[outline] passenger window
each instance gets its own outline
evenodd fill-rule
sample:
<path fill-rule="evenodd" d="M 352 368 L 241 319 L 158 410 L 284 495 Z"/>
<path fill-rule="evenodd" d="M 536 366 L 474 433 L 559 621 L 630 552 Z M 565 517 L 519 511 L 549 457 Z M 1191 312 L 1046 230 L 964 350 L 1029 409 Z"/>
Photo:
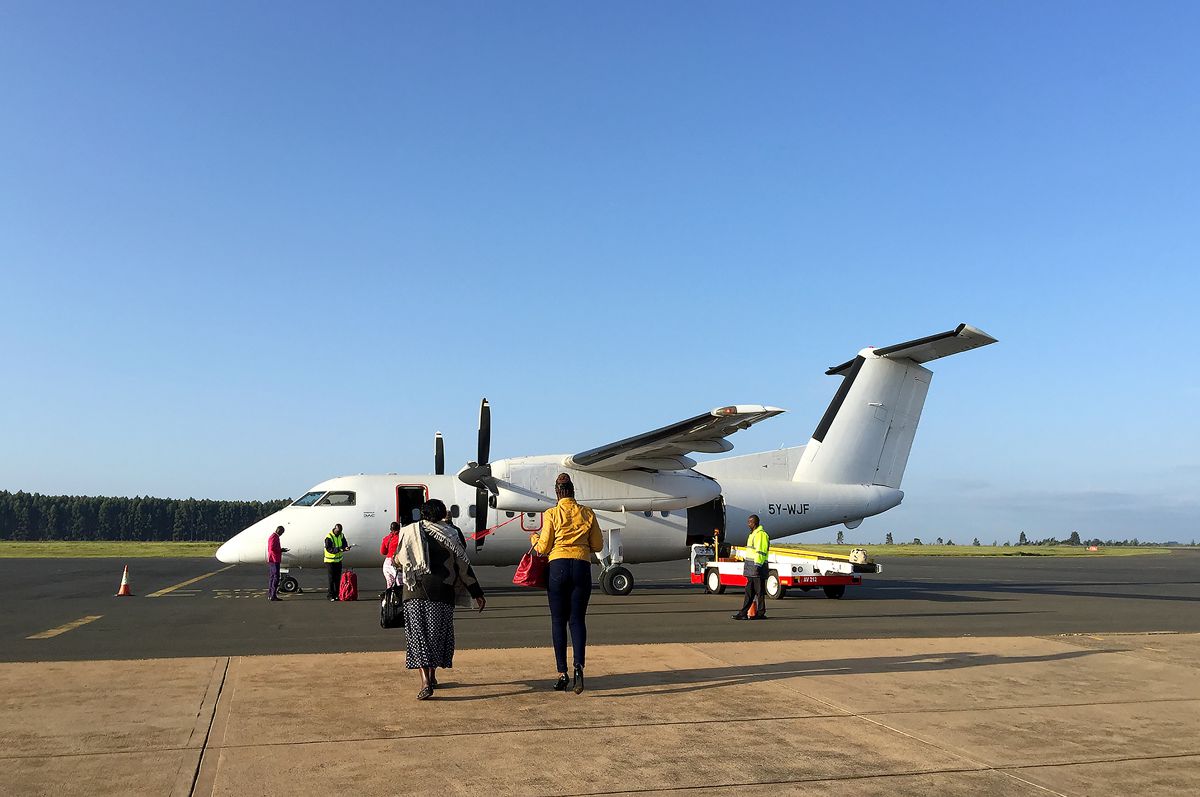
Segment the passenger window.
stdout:
<path fill-rule="evenodd" d="M 515 516 L 515 513 L 511 511 L 507 511 L 506 513 L 506 517 L 511 518 Z"/>
<path fill-rule="evenodd" d="M 292 506 L 311 506 L 317 502 L 324 493 L 323 491 L 318 491 L 307 493 L 299 499 L 293 502 Z"/>
<path fill-rule="evenodd" d="M 315 505 L 320 506 L 354 506 L 356 494 L 353 492 L 329 492 Z"/>
<path fill-rule="evenodd" d="M 456 518 L 460 517 L 460 507 L 456 504 L 451 506 L 450 510 L 450 514 L 452 518 Z"/>
<path fill-rule="evenodd" d="M 476 517 L 476 505 L 473 504 L 468 506 L 468 515 L 471 519 Z"/>

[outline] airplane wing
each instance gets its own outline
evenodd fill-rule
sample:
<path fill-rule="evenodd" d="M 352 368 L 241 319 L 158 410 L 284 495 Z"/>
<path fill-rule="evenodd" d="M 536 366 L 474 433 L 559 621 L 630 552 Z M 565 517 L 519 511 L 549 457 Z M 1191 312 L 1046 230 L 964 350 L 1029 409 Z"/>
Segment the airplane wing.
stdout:
<path fill-rule="evenodd" d="M 725 438 L 739 430 L 782 413 L 784 409 L 758 405 L 734 405 L 719 408 L 662 428 L 569 456 L 564 464 L 568 467 L 584 471 L 614 471 L 641 468 L 652 470 L 674 470 L 691 468 L 697 463 L 686 455 L 693 452 L 710 453 L 724 453 L 734 448 Z"/>

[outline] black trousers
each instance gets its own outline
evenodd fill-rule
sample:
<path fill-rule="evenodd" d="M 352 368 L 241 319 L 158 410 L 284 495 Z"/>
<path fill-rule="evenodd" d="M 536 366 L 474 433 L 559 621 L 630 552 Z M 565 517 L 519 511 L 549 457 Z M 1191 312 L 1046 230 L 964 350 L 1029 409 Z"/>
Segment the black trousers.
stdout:
<path fill-rule="evenodd" d="M 557 667 L 560 673 L 568 673 L 566 656 L 567 632 L 569 626 L 575 665 L 583 667 L 585 663 L 586 635 L 586 614 L 592 587 L 591 567 L 589 562 L 571 558 L 559 558 L 548 563 L 548 596 L 552 625 L 552 638 Z"/>
<path fill-rule="evenodd" d="M 761 576 L 756 578 L 748 578 L 745 590 L 745 597 L 743 605 L 740 611 L 741 615 L 746 615 L 752 603 L 757 602 L 756 612 L 759 617 L 765 616 L 766 608 L 765 602 L 766 594 L 766 576 Z"/>
<path fill-rule="evenodd" d="M 328 597 L 335 600 L 338 598 L 342 568 L 342 562 L 328 562 L 327 565 L 329 582 L 328 593 Z"/>

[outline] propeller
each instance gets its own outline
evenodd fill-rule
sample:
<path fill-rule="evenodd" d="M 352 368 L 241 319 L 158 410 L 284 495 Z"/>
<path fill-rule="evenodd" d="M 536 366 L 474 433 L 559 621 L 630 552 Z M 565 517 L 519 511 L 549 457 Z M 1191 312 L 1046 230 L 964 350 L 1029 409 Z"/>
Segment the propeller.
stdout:
<path fill-rule="evenodd" d="M 435 475 L 444 475 L 445 469 L 445 464 L 444 441 L 441 432 L 435 432 Z"/>
<path fill-rule="evenodd" d="M 481 401 L 479 423 L 477 460 L 471 462 L 457 475 L 461 481 L 476 488 L 475 537 L 477 546 L 482 544 L 482 533 L 487 529 L 488 505 L 488 483 L 491 479 L 491 469 L 488 463 L 490 452 L 491 420 L 490 405 L 486 398 Z"/>

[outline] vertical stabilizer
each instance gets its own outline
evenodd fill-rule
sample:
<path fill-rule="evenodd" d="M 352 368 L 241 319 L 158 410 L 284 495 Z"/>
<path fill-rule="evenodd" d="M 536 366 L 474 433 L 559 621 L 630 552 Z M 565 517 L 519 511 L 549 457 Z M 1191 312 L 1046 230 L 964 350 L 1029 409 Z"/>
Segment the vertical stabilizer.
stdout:
<path fill-rule="evenodd" d="M 864 349 L 853 360 L 830 369 L 826 374 L 842 376 L 844 380 L 813 434 L 793 477 L 794 481 L 846 484 L 873 484 L 899 489 L 932 376 L 920 363 L 990 344 L 996 340 L 975 328 L 961 323 L 955 330 L 879 349 Z"/>

